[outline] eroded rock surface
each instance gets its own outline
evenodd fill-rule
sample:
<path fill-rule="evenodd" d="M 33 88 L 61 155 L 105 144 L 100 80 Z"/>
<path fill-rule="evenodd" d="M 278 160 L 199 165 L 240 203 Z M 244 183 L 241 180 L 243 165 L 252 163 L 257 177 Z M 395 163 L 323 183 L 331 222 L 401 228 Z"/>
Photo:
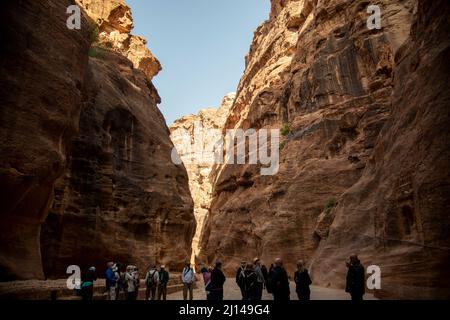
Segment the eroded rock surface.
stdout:
<path fill-rule="evenodd" d="M 246 69 L 238 87 L 237 96 L 224 128 L 283 128 L 280 171 L 275 176 L 261 176 L 257 165 L 226 165 L 218 168 L 210 215 L 202 238 L 200 260 L 210 263 L 219 257 L 225 261 L 225 268 L 230 274 L 243 258 L 249 260 L 258 255 L 268 264 L 276 257 L 283 257 L 288 270 L 292 272 L 298 258 L 312 263 L 314 282 L 342 288 L 344 277 L 344 260 L 353 252 L 360 252 L 365 263 L 376 263 L 383 269 L 384 290 L 378 294 L 393 297 L 442 296 L 449 284 L 434 285 L 447 274 L 443 271 L 448 260 L 448 217 L 448 139 L 448 95 L 436 96 L 448 85 L 444 80 L 448 64 L 443 61 L 449 42 L 442 38 L 448 28 L 448 4 L 425 5 L 425 1 L 385 1 L 379 2 L 382 12 L 382 29 L 368 30 L 367 25 L 367 1 L 289 1 L 273 0 L 270 18 L 257 29 L 246 62 Z M 325 206 L 331 198 L 337 199 L 337 206 L 325 214 Z M 425 270 L 426 255 L 433 255 L 431 265 Z M 432 30 L 437 34 L 431 41 L 425 39 Z M 415 270 L 416 263 L 424 267 Z"/>

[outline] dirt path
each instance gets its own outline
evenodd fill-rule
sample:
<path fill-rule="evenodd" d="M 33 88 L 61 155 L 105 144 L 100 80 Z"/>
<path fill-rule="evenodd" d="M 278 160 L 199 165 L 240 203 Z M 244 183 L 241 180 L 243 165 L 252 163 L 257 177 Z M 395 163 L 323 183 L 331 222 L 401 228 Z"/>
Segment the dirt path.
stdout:
<path fill-rule="evenodd" d="M 342 290 L 336 289 L 319 287 L 315 286 L 311 286 L 311 300 L 350 300 L 350 296 Z M 241 294 L 239 289 L 233 279 L 229 279 L 225 282 L 224 289 L 224 300 L 241 300 Z M 198 289 L 194 289 L 194 300 L 206 300 L 206 295 L 203 288 L 205 288 L 202 281 L 198 283 Z M 177 292 L 167 296 L 167 300 L 183 300 L 183 292 Z M 291 300 L 298 300 L 295 291 L 295 285 L 292 281 L 290 284 L 291 288 Z M 268 294 L 266 290 L 264 290 L 263 295 L 263 300 L 273 300 L 272 295 Z M 365 300 L 378 300 L 372 295 L 366 294 L 364 297 Z"/>

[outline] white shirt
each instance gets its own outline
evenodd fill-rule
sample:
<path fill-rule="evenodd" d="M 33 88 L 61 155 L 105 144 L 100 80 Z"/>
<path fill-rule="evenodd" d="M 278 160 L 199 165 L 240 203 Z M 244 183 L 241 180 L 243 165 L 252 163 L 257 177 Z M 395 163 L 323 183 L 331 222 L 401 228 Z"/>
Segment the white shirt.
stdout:
<path fill-rule="evenodd" d="M 189 268 L 189 269 L 185 267 L 183 270 L 182 275 L 182 282 L 187 284 L 194 283 L 195 281 L 195 274 L 192 268 Z"/>

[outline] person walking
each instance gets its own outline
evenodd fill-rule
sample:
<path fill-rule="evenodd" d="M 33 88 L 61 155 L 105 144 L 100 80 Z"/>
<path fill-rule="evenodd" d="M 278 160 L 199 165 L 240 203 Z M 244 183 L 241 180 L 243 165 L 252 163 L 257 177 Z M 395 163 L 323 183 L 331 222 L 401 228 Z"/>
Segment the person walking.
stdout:
<path fill-rule="evenodd" d="M 92 301 L 93 299 L 94 287 L 94 283 L 97 279 L 96 272 L 96 268 L 94 267 L 90 267 L 86 273 L 82 276 L 81 293 L 82 300 L 85 301 Z"/>
<path fill-rule="evenodd" d="M 167 292 L 167 286 L 169 279 L 169 275 L 168 271 L 166 271 L 165 265 L 161 265 L 160 268 L 159 274 L 158 293 L 158 300 L 166 300 Z"/>
<path fill-rule="evenodd" d="M 300 260 L 297 264 L 297 270 L 294 275 L 294 279 L 296 286 L 296 292 L 300 301 L 309 301 L 310 299 L 310 286 L 312 283 L 308 270 L 304 267 L 304 262 Z"/>
<path fill-rule="evenodd" d="M 160 277 L 155 265 L 152 265 L 147 273 L 145 278 L 146 290 L 146 300 L 155 300 L 157 297 L 157 291 L 156 293 L 158 286 Z"/>
<path fill-rule="evenodd" d="M 283 266 L 283 262 L 281 258 L 277 258 L 275 261 L 275 265 L 273 269 L 272 268 L 272 273 L 269 281 L 272 281 L 272 285 L 271 285 L 273 293 L 274 301 L 286 301 L 290 300 L 290 296 L 289 279 L 286 271 Z"/>
<path fill-rule="evenodd" d="M 211 278 L 210 282 L 208 286 L 208 290 L 210 293 L 208 296 L 208 300 L 218 301 L 222 301 L 223 299 L 224 292 L 223 291 L 223 286 L 226 280 L 226 278 L 223 272 L 222 271 L 222 261 L 218 260 L 216 263 L 215 267 L 212 271 L 211 274 Z"/>
<path fill-rule="evenodd" d="M 132 301 L 136 299 L 136 293 L 137 283 L 134 268 L 133 266 L 127 266 L 126 271 L 125 277 L 126 285 L 126 298 L 128 301 Z"/>
<path fill-rule="evenodd" d="M 365 271 L 364 267 L 361 263 L 357 255 L 351 255 L 349 259 L 346 263 L 348 270 L 346 278 L 346 292 L 350 294 L 353 301 L 362 301 L 365 293 Z"/>
<path fill-rule="evenodd" d="M 108 262 L 107 264 L 107 268 L 105 272 L 105 283 L 107 295 L 107 299 L 110 300 L 116 300 L 116 286 L 117 280 L 115 274 L 113 270 L 114 263 L 112 262 Z"/>
<path fill-rule="evenodd" d="M 255 284 L 255 292 L 256 294 L 254 298 L 259 301 L 262 300 L 262 294 L 264 286 L 265 281 L 265 277 L 263 271 L 260 260 L 259 258 L 255 258 L 254 261 L 254 269 L 256 276 L 257 280 Z"/>
<path fill-rule="evenodd" d="M 244 285 L 245 275 L 244 276 L 245 269 L 247 264 L 246 261 L 241 261 L 241 263 L 236 273 L 236 283 L 240 289 L 242 297 L 242 300 L 245 300 L 245 283 Z"/>
<path fill-rule="evenodd" d="M 183 286 L 183 299 L 186 300 L 188 299 L 188 293 L 189 295 L 189 300 L 193 300 L 193 289 L 195 282 L 195 273 L 189 262 L 186 262 L 181 275 Z"/>

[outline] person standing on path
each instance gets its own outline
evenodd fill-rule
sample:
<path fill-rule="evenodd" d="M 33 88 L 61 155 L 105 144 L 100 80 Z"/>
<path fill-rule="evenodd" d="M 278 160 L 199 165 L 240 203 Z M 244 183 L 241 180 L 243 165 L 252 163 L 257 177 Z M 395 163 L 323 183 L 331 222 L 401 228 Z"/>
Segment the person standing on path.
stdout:
<path fill-rule="evenodd" d="M 126 298 L 129 302 L 130 301 L 136 300 L 136 296 L 137 282 L 134 266 L 127 266 L 126 271 L 125 277 L 126 285 Z"/>
<path fill-rule="evenodd" d="M 156 265 L 153 265 L 149 270 L 146 275 L 145 279 L 146 289 L 146 300 L 155 300 L 157 296 L 156 289 L 157 291 L 159 280 L 159 274 L 156 268 Z"/>
<path fill-rule="evenodd" d="M 262 300 L 262 295 L 265 281 L 265 277 L 263 272 L 262 270 L 261 263 L 259 258 L 255 258 L 254 261 L 254 269 L 256 276 L 257 280 L 255 284 L 256 288 L 255 289 L 256 294 L 254 298 L 259 301 Z"/>
<path fill-rule="evenodd" d="M 166 300 L 167 292 L 167 286 L 169 279 L 169 274 L 167 270 L 166 272 L 165 265 L 161 265 L 160 268 L 159 274 L 158 293 L 158 300 Z"/>
<path fill-rule="evenodd" d="M 277 258 L 275 261 L 275 265 L 271 273 L 271 279 L 268 281 L 272 281 L 273 284 L 271 286 L 273 290 L 274 301 L 286 301 L 290 300 L 290 294 L 289 279 L 286 271 L 283 266 L 283 262 L 281 258 Z"/>
<path fill-rule="evenodd" d="M 205 289 L 206 297 L 207 295 L 207 300 L 210 300 L 210 296 L 209 298 L 210 293 L 209 289 L 209 285 L 211 281 L 211 273 L 213 269 L 212 267 L 206 268 L 207 267 L 203 267 L 201 270 L 202 275 L 203 277 Z"/>
<path fill-rule="evenodd" d="M 346 263 L 348 270 L 346 278 L 346 292 L 350 294 L 353 301 L 362 301 L 365 293 L 365 271 L 364 267 L 361 263 L 357 255 L 351 255 L 349 259 Z"/>
<path fill-rule="evenodd" d="M 296 292 L 300 301 L 309 301 L 310 299 L 310 286 L 312 283 L 308 270 L 304 267 L 304 262 L 300 260 L 297 264 L 297 270 L 294 275 L 294 279 L 296 286 Z"/>
<path fill-rule="evenodd" d="M 247 264 L 246 261 L 241 261 L 241 263 L 236 273 L 236 283 L 240 289 L 242 297 L 242 300 L 245 300 L 245 282 L 244 284 L 245 277 L 244 272 Z"/>
<path fill-rule="evenodd" d="M 208 296 L 208 300 L 218 301 L 222 301 L 223 299 L 224 292 L 223 291 L 223 286 L 226 280 L 226 278 L 224 274 L 221 269 L 222 269 L 222 261 L 218 260 L 214 269 L 212 270 L 211 275 L 211 280 L 208 286 L 208 290 L 210 293 Z"/>
<path fill-rule="evenodd" d="M 107 299 L 110 300 L 116 300 L 116 286 L 117 280 L 115 274 L 113 270 L 114 263 L 112 262 L 108 262 L 107 264 L 107 268 L 105 272 L 105 283 L 107 294 Z"/>
<path fill-rule="evenodd" d="M 249 263 L 246 267 L 244 274 L 245 279 L 244 280 L 245 295 L 244 300 L 251 301 L 257 300 L 257 294 L 258 296 L 257 287 L 257 275 L 255 271 L 254 270 L 254 265 Z"/>
<path fill-rule="evenodd" d="M 94 288 L 94 283 L 97 279 L 96 272 L 96 268 L 94 267 L 90 267 L 87 272 L 83 275 L 82 279 L 81 290 L 81 296 L 83 301 L 91 301 L 93 300 Z"/>
<path fill-rule="evenodd" d="M 189 294 L 189 300 L 193 300 L 193 290 L 196 278 L 195 277 L 195 273 L 189 262 L 186 262 L 182 272 L 181 277 L 183 285 L 183 300 L 187 300 L 188 298 L 188 292 Z"/>

